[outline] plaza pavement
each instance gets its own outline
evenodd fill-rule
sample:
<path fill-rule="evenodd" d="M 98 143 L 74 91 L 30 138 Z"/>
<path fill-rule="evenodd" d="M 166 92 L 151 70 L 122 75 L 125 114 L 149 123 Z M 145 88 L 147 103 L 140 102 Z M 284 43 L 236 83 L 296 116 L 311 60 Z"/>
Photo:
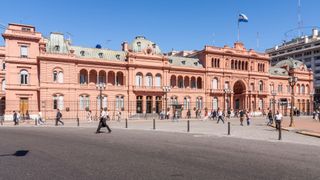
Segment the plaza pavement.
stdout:
<path fill-rule="evenodd" d="M 244 126 L 240 126 L 239 119 L 237 118 L 231 118 L 229 121 L 231 125 L 231 134 L 228 136 L 228 128 L 227 121 L 223 124 L 221 121 L 218 125 L 216 121 L 210 120 L 190 119 L 190 131 L 187 132 L 187 120 L 183 119 L 176 122 L 169 120 L 155 120 L 155 130 L 153 128 L 153 120 L 128 120 L 128 128 L 125 127 L 125 120 L 117 121 L 107 121 L 111 128 L 118 129 L 138 130 L 156 131 L 180 133 L 190 133 L 195 137 L 213 136 L 224 137 L 228 137 L 266 141 L 286 143 L 294 143 L 320 146 L 320 136 L 318 137 L 305 136 L 303 132 L 299 134 L 295 132 L 305 131 L 305 127 L 311 126 L 317 133 L 320 123 L 315 121 L 310 117 L 295 117 L 296 127 L 294 128 L 287 128 L 289 117 L 284 117 L 284 128 L 290 131 L 282 131 L 282 140 L 278 141 L 278 131 L 274 128 L 266 125 L 266 119 L 263 117 L 253 117 L 250 127 L 244 121 Z M 45 125 L 41 125 L 37 127 L 53 127 L 58 128 L 62 127 L 92 128 L 93 133 L 96 129 L 98 124 L 97 120 L 93 122 L 80 121 L 80 126 L 77 127 L 77 122 L 74 120 L 65 121 L 65 125 L 56 127 L 54 125 L 54 121 L 47 121 Z M 34 121 L 20 123 L 19 126 L 28 127 L 34 127 L 35 125 Z M 12 122 L 5 122 L 4 126 L 9 127 L 14 127 Z M 300 130 L 297 126 L 302 127 Z M 305 125 L 306 121 L 308 125 Z"/>

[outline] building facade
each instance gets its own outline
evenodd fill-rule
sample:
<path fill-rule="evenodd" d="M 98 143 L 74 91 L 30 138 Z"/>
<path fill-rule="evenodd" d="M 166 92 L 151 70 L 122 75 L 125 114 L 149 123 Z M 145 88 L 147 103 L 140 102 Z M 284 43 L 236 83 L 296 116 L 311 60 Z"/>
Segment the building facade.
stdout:
<path fill-rule="evenodd" d="M 233 111 L 244 109 L 260 114 L 273 106 L 286 114 L 290 108 L 291 92 L 288 82 L 289 76 L 297 76 L 299 79 L 293 93 L 295 105 L 302 112 L 312 112 L 312 98 L 309 94 L 313 88 L 313 74 L 302 62 L 291 59 L 282 61 L 271 68 L 269 55 L 246 49 L 242 43 L 236 42 L 233 47 L 226 46 L 222 47 L 206 46 L 201 50 L 169 53 L 163 53 L 158 45 L 142 36 L 138 36 L 130 43 L 124 42 L 120 51 L 105 49 L 98 45 L 94 48 L 75 46 L 60 33 L 51 33 L 49 37 L 45 37 L 32 26 L 11 23 L 2 35 L 6 44 L 0 48 L 0 59 L 3 65 L 0 72 L 1 88 L 1 110 L 4 115 L 5 119 L 12 119 L 12 112 L 16 110 L 34 117 L 40 110 L 46 118 L 53 118 L 57 109 L 61 109 L 64 119 L 85 118 L 86 111 L 90 110 L 98 116 L 100 107 L 105 107 L 109 109 L 113 118 L 117 111 L 121 111 L 123 117 L 133 118 L 140 115 L 155 114 L 166 111 L 179 110 L 183 118 L 189 109 L 193 117 L 196 109 L 201 110 L 203 116 L 208 111 L 219 108 L 223 110 L 232 109 Z M 271 96 L 271 92 L 277 92 L 276 97 Z M 103 85 L 101 91 L 97 88 L 99 84 Z M 273 97 L 277 101 L 272 101 Z"/>
<path fill-rule="evenodd" d="M 290 58 L 293 58 L 302 62 L 309 68 L 313 70 L 314 76 L 314 89 L 313 93 L 315 94 L 315 101 L 320 103 L 320 39 L 318 29 L 312 29 L 312 34 L 308 36 L 303 36 L 296 38 L 292 39 L 291 41 L 285 42 L 280 45 L 276 45 L 275 47 L 267 49 L 266 52 L 270 56 L 271 60 L 271 64 L 274 65 L 280 61 Z"/>

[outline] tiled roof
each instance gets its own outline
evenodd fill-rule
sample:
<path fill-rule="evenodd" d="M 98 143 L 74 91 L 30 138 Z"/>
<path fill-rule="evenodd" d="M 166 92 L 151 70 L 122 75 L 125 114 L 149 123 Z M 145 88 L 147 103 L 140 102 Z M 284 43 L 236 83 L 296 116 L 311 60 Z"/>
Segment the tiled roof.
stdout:
<path fill-rule="evenodd" d="M 74 55 L 75 53 L 76 57 L 83 58 L 90 58 L 103 59 L 115 61 L 125 61 L 126 59 L 126 52 L 122 51 L 117 51 L 105 49 L 92 48 L 88 48 L 77 46 L 71 46 L 70 49 L 74 50 Z"/>
<path fill-rule="evenodd" d="M 171 65 L 176 66 L 190 67 L 197 68 L 203 68 L 203 66 L 200 62 L 199 59 L 195 58 L 180 57 L 174 56 L 169 56 L 168 58 Z"/>
<path fill-rule="evenodd" d="M 288 76 L 288 71 L 286 69 L 277 67 L 270 67 L 269 72 L 270 75 L 286 76 Z"/>

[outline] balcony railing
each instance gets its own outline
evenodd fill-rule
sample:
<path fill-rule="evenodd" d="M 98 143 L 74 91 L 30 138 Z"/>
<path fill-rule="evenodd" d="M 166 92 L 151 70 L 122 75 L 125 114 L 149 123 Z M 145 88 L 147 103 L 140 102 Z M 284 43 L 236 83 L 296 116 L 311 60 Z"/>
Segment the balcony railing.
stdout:
<path fill-rule="evenodd" d="M 136 91 L 163 91 L 162 86 L 133 86 L 133 90 Z"/>

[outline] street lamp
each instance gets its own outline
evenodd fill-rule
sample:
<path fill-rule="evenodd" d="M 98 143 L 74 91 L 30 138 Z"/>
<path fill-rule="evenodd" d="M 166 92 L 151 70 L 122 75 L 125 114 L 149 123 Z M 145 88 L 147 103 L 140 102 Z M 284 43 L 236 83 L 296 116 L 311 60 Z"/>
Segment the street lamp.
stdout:
<path fill-rule="evenodd" d="M 273 117 L 275 120 L 275 104 L 276 102 L 275 97 L 277 94 L 275 90 L 273 90 L 272 89 L 271 94 L 273 97 L 272 103 L 273 105 Z"/>
<path fill-rule="evenodd" d="M 167 106 L 168 102 L 167 97 L 167 93 L 170 92 L 171 88 L 170 86 L 163 86 L 163 90 L 165 97 L 165 102 L 166 100 L 165 107 L 165 118 L 167 115 Z"/>
<path fill-rule="evenodd" d="M 227 111 L 225 110 L 230 108 L 229 105 L 230 107 L 230 103 L 231 102 L 227 101 L 227 97 L 229 97 L 229 96 L 232 92 L 232 90 L 228 88 L 224 88 L 224 95 L 225 99 L 224 108 L 224 112 Z M 228 106 L 226 106 L 226 103 L 228 103 Z"/>
<path fill-rule="evenodd" d="M 100 96 L 99 94 L 100 100 L 100 116 L 102 112 L 102 91 L 105 90 L 106 86 L 106 84 L 101 82 L 98 84 L 96 84 L 96 88 L 100 91 Z"/>
<path fill-rule="evenodd" d="M 290 117 L 290 123 L 289 127 L 294 127 L 293 113 L 294 101 L 294 87 L 297 81 L 298 81 L 298 77 L 292 76 L 291 75 L 288 79 L 289 84 L 291 87 L 291 102 Z"/>

